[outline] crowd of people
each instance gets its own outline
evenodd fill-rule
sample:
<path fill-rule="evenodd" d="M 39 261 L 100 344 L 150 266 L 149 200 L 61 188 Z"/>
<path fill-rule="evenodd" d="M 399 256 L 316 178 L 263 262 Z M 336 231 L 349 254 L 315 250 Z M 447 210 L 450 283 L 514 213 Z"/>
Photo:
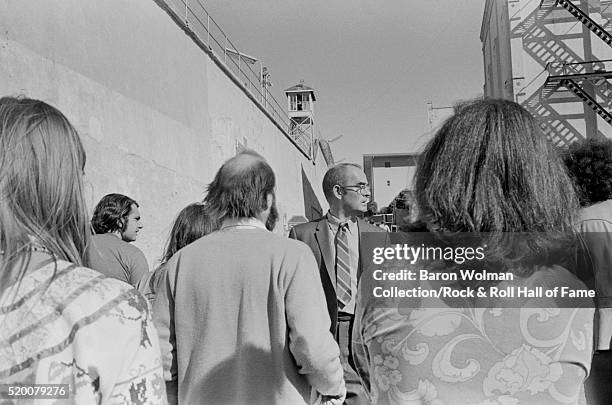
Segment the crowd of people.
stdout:
<path fill-rule="evenodd" d="M 489 405 L 532 404 L 600 404 L 609 398 L 612 326 L 610 307 L 612 248 L 612 140 L 587 140 L 561 153 L 546 138 L 531 115 L 516 103 L 502 100 L 478 100 L 460 105 L 423 150 L 415 177 L 419 220 L 397 234 L 405 241 L 417 243 L 421 235 L 442 240 L 448 235 L 474 233 L 488 242 L 488 262 L 514 277 L 495 286 L 594 288 L 598 294 L 596 301 L 568 306 L 551 299 L 544 307 L 526 299 L 462 300 L 460 305 L 436 298 L 413 299 L 410 306 L 393 297 L 382 301 L 373 298 L 367 238 L 388 239 L 390 234 L 360 218 L 368 209 L 372 192 L 361 166 L 344 162 L 328 169 L 321 185 L 330 210 L 321 218 L 291 228 L 289 237 L 273 232 L 278 218 L 275 173 L 262 155 L 247 150 L 226 161 L 218 170 L 203 199 L 182 209 L 173 223 L 160 265 L 151 272 L 143 253 L 133 245 L 142 226 L 138 202 L 123 194 L 108 194 L 99 201 L 90 220 L 84 202 L 82 185 L 87 156 L 76 130 L 59 110 L 37 99 L 4 97 L 0 99 L 0 385 L 68 384 L 67 403 L 166 404 L 460 404 Z M 517 257 L 508 257 L 506 234 L 528 234 Z M 559 242 L 578 247 L 573 261 L 555 260 Z M 428 280 L 408 280 L 404 288 L 433 288 Z M 452 262 L 433 263 L 438 272 L 455 272 Z M 28 401 L 0 391 L 0 398 Z M 444 287 L 460 289 L 466 285 L 446 283 Z M 532 259 L 544 255 L 546 264 Z"/>

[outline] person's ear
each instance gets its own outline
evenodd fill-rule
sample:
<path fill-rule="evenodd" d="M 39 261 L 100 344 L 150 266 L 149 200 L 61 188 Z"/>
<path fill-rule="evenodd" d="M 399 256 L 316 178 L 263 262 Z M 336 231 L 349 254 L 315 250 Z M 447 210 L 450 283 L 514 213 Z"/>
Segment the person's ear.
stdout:
<path fill-rule="evenodd" d="M 274 197 L 273 193 L 268 193 L 266 197 L 266 210 L 269 210 L 272 206 L 274 201 Z"/>
<path fill-rule="evenodd" d="M 344 192 L 343 188 L 339 185 L 335 185 L 332 190 L 333 191 L 333 195 L 338 199 L 342 199 Z"/>

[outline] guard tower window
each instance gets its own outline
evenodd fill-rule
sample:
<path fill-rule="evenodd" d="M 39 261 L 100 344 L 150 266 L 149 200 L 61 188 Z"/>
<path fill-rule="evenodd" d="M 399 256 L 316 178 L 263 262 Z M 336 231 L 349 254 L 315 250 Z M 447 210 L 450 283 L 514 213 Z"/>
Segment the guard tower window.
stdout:
<path fill-rule="evenodd" d="M 309 95 L 301 93 L 295 94 L 289 94 L 290 107 L 290 111 L 309 111 L 311 108 L 310 104 Z"/>
<path fill-rule="evenodd" d="M 297 111 L 303 111 L 303 98 L 302 94 L 298 94 L 296 95 L 297 103 Z"/>
<path fill-rule="evenodd" d="M 290 105 L 291 111 L 304 111 L 305 109 L 305 102 L 303 94 L 292 94 L 290 97 Z"/>

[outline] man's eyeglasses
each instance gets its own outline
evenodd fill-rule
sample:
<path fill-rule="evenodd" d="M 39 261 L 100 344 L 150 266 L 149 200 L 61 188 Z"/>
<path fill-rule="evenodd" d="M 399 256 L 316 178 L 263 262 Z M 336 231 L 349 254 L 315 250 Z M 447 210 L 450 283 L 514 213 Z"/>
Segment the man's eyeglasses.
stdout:
<path fill-rule="evenodd" d="M 359 185 L 339 186 L 345 189 L 349 189 L 349 190 L 357 192 L 363 196 L 368 195 L 371 193 L 371 189 L 370 185 L 366 184 L 359 184 Z M 355 188 L 357 190 L 352 190 Z"/>

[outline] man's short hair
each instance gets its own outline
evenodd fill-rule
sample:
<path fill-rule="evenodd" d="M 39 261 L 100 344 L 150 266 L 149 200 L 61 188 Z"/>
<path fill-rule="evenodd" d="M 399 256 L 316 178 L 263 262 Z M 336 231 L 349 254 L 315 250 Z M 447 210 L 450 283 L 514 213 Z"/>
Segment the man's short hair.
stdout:
<path fill-rule="evenodd" d="M 588 206 L 612 198 L 612 140 L 605 138 L 595 138 L 576 142 L 572 144 L 563 156 L 566 165 L 571 178 L 574 182 L 580 201 L 581 206 Z"/>
<path fill-rule="evenodd" d="M 217 172 L 213 181 L 209 184 L 204 202 L 207 206 L 211 215 L 220 220 L 227 218 L 245 217 L 249 218 L 256 217 L 268 208 L 267 195 L 274 192 L 275 184 L 275 176 L 272 169 L 262 156 L 251 150 L 247 150 L 226 161 Z"/>
<path fill-rule="evenodd" d="M 131 211 L 133 205 L 139 206 L 137 202 L 131 198 L 121 194 L 113 193 L 104 196 L 97 204 L 94 211 L 92 221 L 92 228 L 96 234 L 100 234 L 111 233 L 117 231 L 123 232 L 127 224 L 127 218 Z"/>
<path fill-rule="evenodd" d="M 339 184 L 343 181 L 345 172 L 349 167 L 353 167 L 358 169 L 363 170 L 361 166 L 353 163 L 341 163 L 334 166 L 328 170 L 325 174 L 322 182 L 322 186 L 324 194 L 327 200 L 330 201 L 333 196 L 333 187 Z"/>

